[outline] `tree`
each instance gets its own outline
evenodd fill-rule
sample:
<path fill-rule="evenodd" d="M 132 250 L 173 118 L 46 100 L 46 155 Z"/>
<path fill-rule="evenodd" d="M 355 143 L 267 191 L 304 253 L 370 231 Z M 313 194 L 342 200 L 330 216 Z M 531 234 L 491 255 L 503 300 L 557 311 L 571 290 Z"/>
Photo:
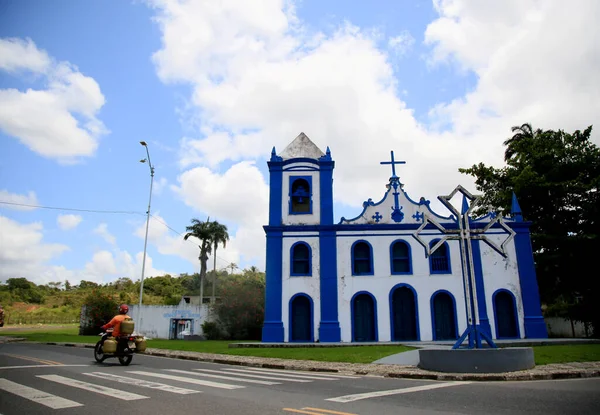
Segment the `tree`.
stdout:
<path fill-rule="evenodd" d="M 212 293 L 213 303 L 215 300 L 215 290 L 217 277 L 216 262 L 217 257 L 216 253 L 219 244 L 222 244 L 224 249 L 226 246 L 226 244 L 229 239 L 228 231 L 226 226 L 217 222 L 213 220 L 211 228 L 213 234 L 212 238 L 213 248 L 213 261 L 214 259 L 213 268 L 212 289 Z"/>
<path fill-rule="evenodd" d="M 223 225 L 218 224 L 216 221 L 210 222 L 208 217 L 206 222 L 202 222 L 195 218 L 191 220 L 192 224 L 193 225 L 185 227 L 187 232 L 184 236 L 184 241 L 191 237 L 194 237 L 200 240 L 200 253 L 199 258 L 201 267 L 200 270 L 200 304 L 202 304 L 203 294 L 203 286 L 206 275 L 208 258 L 215 240 L 215 234 L 224 231 L 218 227 Z"/>
<path fill-rule="evenodd" d="M 600 308 L 594 306 L 595 295 L 600 289 L 599 279 L 594 277 L 587 269 L 595 269 L 595 256 L 600 250 L 600 149 L 590 141 L 592 127 L 570 134 L 563 131 L 533 129 L 530 124 L 512 127 L 513 135 L 504 142 L 506 166 L 498 169 L 481 163 L 470 168 L 460 168 L 459 172 L 475 176 L 477 190 L 483 192 L 483 204 L 509 210 L 513 192 L 517 197 L 525 219 L 532 221 L 531 230 L 532 243 L 542 301 L 548 304 L 566 302 L 572 305 L 570 314 L 572 318 L 593 323 L 596 335 L 600 335 Z"/>

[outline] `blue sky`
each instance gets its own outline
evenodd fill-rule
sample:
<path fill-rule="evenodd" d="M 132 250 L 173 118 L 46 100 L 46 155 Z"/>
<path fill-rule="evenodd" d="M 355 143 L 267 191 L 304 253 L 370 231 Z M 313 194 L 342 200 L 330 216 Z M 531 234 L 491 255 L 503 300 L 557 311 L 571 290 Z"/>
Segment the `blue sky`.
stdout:
<path fill-rule="evenodd" d="M 500 7 L 493 1 L 457 0 L 374 1 L 370 2 L 266 0 L 258 3 L 229 0 L 223 2 L 162 0 L 107 2 L 4 0 L 0 5 L 0 202 L 62 208 L 44 209 L 0 203 L 0 280 L 22 276 L 38 283 L 87 280 L 105 283 L 124 276 L 139 280 L 150 176 L 148 166 L 138 162 L 147 156 L 139 141 L 146 140 L 156 171 L 146 275 L 190 273 L 198 271 L 197 246 L 180 238 L 191 218 L 212 218 L 228 225 L 232 241 L 219 253 L 217 266 L 264 267 L 264 232 L 268 196 L 266 160 L 273 145 L 280 151 L 302 130 L 323 150 L 329 145 L 335 162 L 335 218 L 359 215 L 364 199 L 380 200 L 390 172 L 378 162 L 388 159 L 390 149 L 408 163 L 398 170 L 409 196 L 434 200 L 460 183 L 475 191 L 470 180 L 456 170 L 481 161 L 501 166 L 502 144 L 512 125 L 530 122 L 541 128 L 582 129 L 595 122 L 600 114 L 598 28 L 591 19 L 599 6 L 593 1 L 574 1 L 568 8 L 559 1 L 508 1 Z M 69 209 L 129 212 L 119 213 L 77 211 Z"/>

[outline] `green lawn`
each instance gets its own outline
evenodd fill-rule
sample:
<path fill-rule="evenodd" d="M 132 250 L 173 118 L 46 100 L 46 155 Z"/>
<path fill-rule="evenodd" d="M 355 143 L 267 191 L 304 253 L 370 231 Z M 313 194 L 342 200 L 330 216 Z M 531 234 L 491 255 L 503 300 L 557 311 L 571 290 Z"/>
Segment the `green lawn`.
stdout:
<path fill-rule="evenodd" d="M 404 346 L 370 346 L 315 348 L 228 348 L 229 341 L 200 341 L 166 340 L 148 340 L 148 347 L 153 348 L 220 354 L 320 361 L 358 363 L 369 363 L 384 357 L 412 349 Z M 534 347 L 536 365 L 573 362 L 600 361 L 600 344 L 588 344 L 584 345 L 573 345 L 541 346 Z M 78 325 L 55 328 L 51 327 L 14 330 L 7 328 L 0 330 L 0 335 L 22 337 L 30 341 L 47 342 L 94 343 L 98 341 L 99 336 L 78 336 Z"/>

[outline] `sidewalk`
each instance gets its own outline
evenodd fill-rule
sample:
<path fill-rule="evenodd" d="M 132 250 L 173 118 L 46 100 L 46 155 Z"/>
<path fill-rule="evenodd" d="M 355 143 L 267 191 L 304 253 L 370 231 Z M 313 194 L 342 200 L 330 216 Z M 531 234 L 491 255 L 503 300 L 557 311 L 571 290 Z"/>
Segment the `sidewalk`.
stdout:
<path fill-rule="evenodd" d="M 483 374 L 445 373 L 422 370 L 413 365 L 385 364 L 367 364 L 323 362 L 299 360 L 215 354 L 149 348 L 143 353 L 146 355 L 214 363 L 266 368 L 323 372 L 336 372 L 342 374 L 352 374 L 399 378 L 421 379 L 451 381 L 518 381 L 564 379 L 600 377 L 600 362 L 590 362 L 555 364 L 538 366 L 530 370 L 514 372 Z M 71 347 L 90 348 L 90 357 L 94 344 L 74 343 L 41 343 L 44 344 Z M 14 338 L 8 341 L 24 341 L 25 339 Z M 0 345 L 7 338 L 0 337 Z"/>

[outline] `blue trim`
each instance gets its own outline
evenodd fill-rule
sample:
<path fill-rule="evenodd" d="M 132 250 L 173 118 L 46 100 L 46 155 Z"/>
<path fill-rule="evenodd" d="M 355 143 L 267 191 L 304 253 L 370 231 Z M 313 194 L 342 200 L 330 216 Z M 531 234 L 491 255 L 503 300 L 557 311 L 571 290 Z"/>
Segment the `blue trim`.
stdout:
<path fill-rule="evenodd" d="M 271 225 L 264 227 L 267 230 L 291 232 L 297 231 L 304 232 L 312 231 L 317 232 L 324 229 L 329 230 L 334 230 L 339 232 L 350 231 L 354 232 L 365 231 L 370 231 L 379 232 L 383 230 L 400 231 L 407 230 L 417 230 L 421 225 L 421 223 L 405 223 L 403 224 L 392 223 L 388 224 L 357 224 L 353 225 L 347 224 L 321 225 L 291 225 L 281 226 Z M 513 229 L 527 228 L 531 223 L 521 222 L 505 223 Z M 450 222 L 439 222 L 445 229 L 458 229 L 458 224 Z M 485 227 L 487 223 L 471 223 L 471 229 L 480 229 Z M 423 230 L 436 231 L 439 236 L 441 233 L 434 225 L 428 224 Z M 499 224 L 495 224 L 489 229 L 502 229 Z M 505 230 L 499 233 L 506 234 Z M 282 203 L 280 198 L 279 203 Z"/>
<path fill-rule="evenodd" d="M 309 341 L 314 343 L 314 303 L 312 298 L 308 294 L 304 293 L 298 293 L 290 298 L 289 304 L 289 308 L 288 317 L 289 323 L 288 327 L 289 327 L 288 341 L 293 343 L 296 342 L 304 342 L 302 341 L 293 341 L 292 339 L 293 335 L 292 330 L 293 330 L 292 317 L 292 310 L 293 312 L 292 306 L 294 299 L 301 296 L 308 298 L 310 305 L 310 337 Z"/>
<path fill-rule="evenodd" d="M 351 250 L 351 275 L 356 276 L 370 275 L 374 275 L 374 271 L 373 250 L 372 245 L 367 241 L 363 239 L 355 241 L 352 245 Z M 364 243 L 368 246 L 369 250 L 369 258 L 370 272 L 360 273 L 355 273 L 355 246 L 359 243 Z"/>
<path fill-rule="evenodd" d="M 319 328 L 319 341 L 323 343 L 328 342 L 341 342 L 341 331 L 338 319 L 338 299 L 337 256 L 336 235 L 334 231 L 324 231 L 319 235 L 320 271 L 320 300 L 321 318 Z"/>
<path fill-rule="evenodd" d="M 428 259 L 429 264 L 430 274 L 452 274 L 452 270 L 451 257 L 450 249 L 448 244 L 446 240 L 443 245 L 441 245 L 446 247 L 446 256 L 448 265 L 448 269 L 445 271 L 434 271 L 432 268 L 432 261 L 433 255 L 430 255 Z M 439 238 L 431 240 L 429 246 L 430 248 L 437 243 L 440 239 L 441 238 Z"/>
<path fill-rule="evenodd" d="M 418 303 L 418 296 L 416 291 L 411 285 L 404 283 L 397 284 L 390 290 L 389 295 L 390 322 L 390 337 L 391 341 L 397 341 L 394 338 L 394 323 L 393 300 L 393 295 L 395 290 L 401 288 L 405 287 L 409 288 L 412 292 L 414 297 L 415 309 L 416 327 L 416 331 L 417 337 L 416 341 L 421 341 L 420 332 L 419 312 Z"/>
<path fill-rule="evenodd" d="M 290 175 L 289 178 L 288 201 L 289 215 L 311 215 L 313 212 L 313 193 L 312 176 L 296 176 Z M 292 206 L 292 190 L 294 182 L 298 180 L 303 180 L 307 182 L 308 187 L 307 191 L 309 200 L 309 210 L 305 212 L 294 212 Z"/>
<path fill-rule="evenodd" d="M 379 342 L 378 331 L 378 321 L 377 302 L 376 298 L 369 292 L 365 291 L 359 291 L 353 295 L 350 302 L 351 310 L 351 341 L 355 343 L 354 322 L 355 318 L 354 310 L 354 306 L 355 298 L 360 295 L 365 294 L 371 297 L 373 302 L 374 314 L 374 328 L 375 338 L 374 342 Z"/>
<path fill-rule="evenodd" d="M 518 225 L 527 224 L 527 226 L 513 226 L 516 232 L 515 241 L 515 246 L 523 307 L 525 334 L 525 338 L 548 338 L 547 328 L 543 317 L 541 313 L 541 307 L 532 249 L 528 227 L 528 222 L 518 222 Z"/>
<path fill-rule="evenodd" d="M 268 232 L 266 236 L 267 240 L 266 259 L 266 274 L 265 315 L 262 333 L 262 342 L 284 342 L 284 328 L 282 320 L 282 258 L 283 248 L 282 243 L 283 241 L 281 232 Z"/>
<path fill-rule="evenodd" d="M 291 167 L 282 169 L 287 172 L 294 172 L 307 171 L 311 172 L 315 171 L 319 171 L 319 169 L 315 167 L 298 166 L 296 167 Z"/>
<path fill-rule="evenodd" d="M 269 189 L 270 187 L 269 202 L 269 226 L 280 226 L 282 223 L 282 182 L 283 176 L 281 162 L 274 162 L 272 161 L 268 163 L 270 175 L 270 182 Z"/>
<path fill-rule="evenodd" d="M 456 302 L 455 298 L 451 292 L 442 289 L 434 292 L 430 298 L 430 306 L 432 325 L 432 339 L 437 341 L 436 336 L 435 318 L 434 301 L 435 297 L 439 294 L 444 293 L 449 295 L 453 303 L 454 316 L 455 334 L 455 338 L 458 339 L 458 323 Z"/>
<path fill-rule="evenodd" d="M 332 161 L 324 160 L 319 162 L 320 168 L 319 182 L 320 188 L 320 224 L 326 226 L 333 225 L 333 176 L 334 162 Z"/>
<path fill-rule="evenodd" d="M 402 239 L 395 239 L 390 245 L 390 270 L 392 275 L 410 275 L 413 273 L 412 266 L 412 254 L 411 247 L 409 243 Z M 395 272 L 393 264 L 394 264 L 393 248 L 396 243 L 402 243 L 407 246 L 408 266 L 409 270 L 406 272 Z"/>
<path fill-rule="evenodd" d="M 481 255 L 480 242 L 479 240 L 471 240 L 471 246 L 473 259 L 474 271 L 477 294 L 480 324 L 481 329 L 486 331 L 486 332 L 490 338 L 492 337 L 491 328 L 487 311 L 485 288 Z"/>
<path fill-rule="evenodd" d="M 519 317 L 516 304 L 516 298 L 514 294 L 510 291 L 506 289 L 499 289 L 493 293 L 492 298 L 492 302 L 494 311 L 495 329 L 497 339 L 517 339 L 521 338 L 520 331 Z M 515 321 L 514 322 L 516 326 L 516 337 L 500 337 L 498 329 L 498 317 L 496 303 L 496 295 L 502 292 L 506 292 L 511 296 Z"/>
<path fill-rule="evenodd" d="M 370 198 L 366 201 L 363 202 L 363 209 L 361 213 L 357 216 L 351 219 L 345 219 L 343 216 L 338 224 L 338 225 L 342 225 L 342 222 L 352 222 L 362 217 L 370 206 L 377 206 L 381 204 L 386 200 L 389 193 L 389 191 L 388 191 L 379 202 L 373 202 L 371 198 Z"/>
<path fill-rule="evenodd" d="M 300 158 L 295 158 L 287 159 L 282 162 L 283 166 L 286 166 L 291 164 L 302 163 L 309 163 L 313 164 L 318 165 L 318 160 L 310 158 L 302 157 L 298 157 Z"/>
<path fill-rule="evenodd" d="M 290 276 L 312 276 L 312 249 L 308 243 L 300 241 L 293 244 L 290 249 Z M 295 255 L 295 248 L 299 245 L 303 245 L 307 247 L 308 251 L 308 273 L 294 273 L 294 264 L 296 260 Z"/>

